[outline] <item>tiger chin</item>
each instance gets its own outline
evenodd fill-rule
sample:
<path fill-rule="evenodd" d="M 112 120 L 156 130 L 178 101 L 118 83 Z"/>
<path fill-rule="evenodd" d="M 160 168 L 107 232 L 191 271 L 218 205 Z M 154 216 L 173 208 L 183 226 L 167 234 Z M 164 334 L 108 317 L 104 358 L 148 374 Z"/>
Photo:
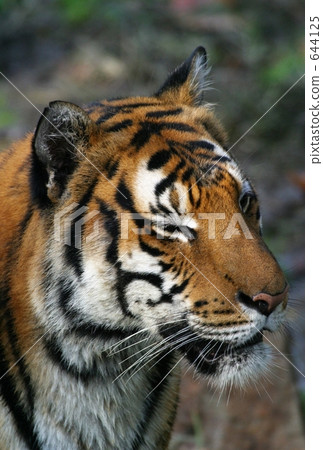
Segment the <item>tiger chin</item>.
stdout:
<path fill-rule="evenodd" d="M 278 264 L 262 239 L 260 209 L 254 187 L 227 150 L 225 132 L 209 106 L 202 101 L 208 73 L 206 51 L 200 46 L 173 72 L 153 96 L 103 100 L 82 107 L 63 101 L 51 102 L 40 117 L 36 130 L 0 156 L 1 189 L 0 330 L 0 441 L 3 449 L 167 449 L 177 406 L 181 362 L 186 361 L 194 370 L 215 385 L 242 384 L 251 379 L 256 380 L 270 363 L 270 348 L 264 341 L 263 333 L 277 330 L 284 319 L 289 287 Z"/>

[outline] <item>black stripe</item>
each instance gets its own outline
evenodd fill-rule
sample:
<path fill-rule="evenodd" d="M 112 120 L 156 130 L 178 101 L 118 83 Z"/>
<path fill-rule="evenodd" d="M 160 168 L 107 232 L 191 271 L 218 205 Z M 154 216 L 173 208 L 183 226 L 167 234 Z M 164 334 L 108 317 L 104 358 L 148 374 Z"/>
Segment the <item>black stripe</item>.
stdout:
<path fill-rule="evenodd" d="M 117 283 L 116 287 L 117 293 L 117 299 L 124 315 L 128 317 L 129 317 L 133 318 L 134 316 L 129 310 L 129 309 L 126 297 L 126 293 L 125 293 L 128 282 L 129 284 L 129 279 L 124 275 L 124 271 L 120 268 L 120 263 L 118 263 L 117 271 L 118 269 L 117 278 Z"/>
<path fill-rule="evenodd" d="M 107 170 L 107 176 L 110 180 L 112 178 L 116 175 L 119 165 L 119 161 L 117 160 L 114 162 L 109 161 L 106 168 Z"/>
<path fill-rule="evenodd" d="M 59 296 L 58 301 L 59 305 L 63 312 L 65 317 L 73 322 L 76 318 L 78 314 L 75 314 L 75 309 L 70 307 L 70 301 L 74 291 L 73 286 L 71 281 L 67 286 L 67 281 L 65 280 L 61 280 L 58 282 L 59 286 Z"/>
<path fill-rule="evenodd" d="M 167 139 L 167 143 L 171 149 L 172 153 L 177 154 L 181 159 L 184 157 L 193 164 L 194 167 L 199 164 L 196 157 L 195 157 L 194 153 L 192 153 L 183 145 L 179 142 L 172 140 Z"/>
<path fill-rule="evenodd" d="M 69 266 L 73 267 L 77 276 L 79 277 L 81 276 L 83 272 L 82 261 L 82 251 L 74 246 L 75 240 L 75 227 L 71 225 L 71 245 L 65 245 L 65 250 L 64 254 L 66 262 Z"/>
<path fill-rule="evenodd" d="M 173 298 L 172 295 L 168 294 L 163 294 L 159 300 L 157 301 L 153 301 L 150 299 L 147 300 L 147 305 L 151 307 L 155 307 L 157 305 L 161 305 L 159 304 L 166 303 L 170 304 L 173 302 Z"/>
<path fill-rule="evenodd" d="M 120 233 L 120 228 L 116 212 L 110 208 L 106 203 L 99 199 L 97 199 L 100 206 L 100 210 L 101 214 L 105 217 L 104 226 L 109 236 L 112 240 L 107 250 L 106 258 L 109 263 L 113 264 L 117 264 L 118 258 L 118 241 Z"/>
<path fill-rule="evenodd" d="M 70 245 L 65 244 L 64 256 L 66 261 L 69 266 L 73 267 L 78 277 L 82 275 L 83 271 L 82 256 L 82 252 L 80 248 L 75 247 L 76 242 L 82 244 L 82 234 L 83 226 L 78 230 L 80 234 L 76 236 L 76 223 L 85 217 L 86 211 L 83 211 L 80 215 L 76 217 L 71 221 L 70 228 L 70 239 L 71 237 Z M 90 200 L 92 196 L 97 183 L 99 179 L 95 179 L 90 185 L 86 191 L 81 199 L 75 212 L 80 208 L 86 207 Z"/>
<path fill-rule="evenodd" d="M 143 408 L 142 419 L 138 425 L 135 437 L 131 446 L 131 450 L 137 450 L 145 444 L 145 438 L 151 422 L 161 408 L 160 402 L 163 394 L 169 384 L 167 374 L 176 363 L 174 355 L 165 350 L 164 356 L 158 356 L 158 362 L 154 368 L 155 369 L 153 373 L 149 372 L 149 377 L 147 381 L 147 390 L 149 395 L 146 397 Z"/>
<path fill-rule="evenodd" d="M 107 261 L 113 265 L 117 271 L 117 275 L 116 277 L 117 281 L 116 285 L 117 295 L 117 299 L 122 310 L 122 311 L 126 316 L 133 317 L 133 316 L 128 309 L 128 305 L 127 303 L 125 294 L 126 284 L 122 275 L 124 273 L 121 269 L 121 264 L 118 260 L 118 242 L 120 234 L 120 226 L 118 221 L 116 212 L 110 209 L 108 205 L 101 200 L 97 199 L 100 205 L 100 209 L 101 213 L 105 216 L 105 228 L 109 234 L 112 238 L 112 242 L 111 242 L 107 251 L 106 257 Z"/>
<path fill-rule="evenodd" d="M 174 278 L 176 278 L 180 276 L 182 272 L 183 264 L 184 266 L 184 261 L 182 260 L 179 265 L 180 266 L 173 266 L 172 271 L 173 273 L 174 271 Z M 186 277 L 187 273 L 185 270 L 182 277 Z"/>
<path fill-rule="evenodd" d="M 192 127 L 191 126 L 184 123 L 178 122 L 169 122 L 171 123 L 164 122 L 166 123 L 162 123 L 163 127 L 163 129 L 171 129 L 183 132 L 196 132 L 196 130 Z"/>
<path fill-rule="evenodd" d="M 34 430 L 33 418 L 34 404 L 34 393 L 30 377 L 27 371 L 24 359 L 21 354 L 18 348 L 18 341 L 14 326 L 13 318 L 8 307 L 2 317 L 6 327 L 12 355 L 18 369 L 19 375 L 24 386 L 24 391 L 26 394 L 27 408 L 23 406 L 17 387 L 17 381 L 10 371 L 11 365 L 7 360 L 3 347 L 0 343 L 0 394 L 11 411 L 19 433 L 29 447 L 34 450 L 40 449 L 37 436 Z M 0 297 L 5 300 L 7 306 L 9 302 L 9 292 L 4 288 L 0 293 Z"/>
<path fill-rule="evenodd" d="M 75 333 L 80 337 L 85 337 L 93 339 L 99 339 L 103 341 L 114 340 L 121 340 L 126 338 L 130 335 L 139 331 L 137 328 L 129 330 L 125 330 L 120 328 L 110 328 L 103 325 L 97 324 L 88 321 L 85 323 L 79 324 L 75 326 L 72 326 L 70 332 Z"/>
<path fill-rule="evenodd" d="M 188 226 L 184 225 L 168 224 L 164 224 L 163 226 L 163 230 L 167 232 L 172 234 L 177 231 L 178 232 L 185 236 L 188 240 L 192 240 L 196 239 L 197 235 L 197 232 L 192 228 Z"/>
<path fill-rule="evenodd" d="M 124 120 L 109 127 L 104 130 L 107 132 L 117 132 L 123 129 L 127 128 L 133 124 L 132 120 L 128 119 L 129 120 Z"/>
<path fill-rule="evenodd" d="M 139 234 L 139 242 L 141 250 L 151 255 L 152 256 L 157 257 L 163 255 L 165 252 L 162 251 L 156 247 L 153 247 L 143 241 L 142 237 Z"/>
<path fill-rule="evenodd" d="M 182 181 L 183 183 L 189 180 L 192 175 L 193 175 L 194 171 L 193 167 L 189 168 L 183 173 L 182 177 Z"/>
<path fill-rule="evenodd" d="M 208 174 L 209 176 L 213 175 L 214 172 L 216 167 L 218 167 L 214 164 L 206 164 L 202 166 L 201 167 L 201 168 L 205 174 Z M 198 183 L 200 183 L 201 185 L 200 179 Z"/>
<path fill-rule="evenodd" d="M 171 159 L 172 155 L 170 151 L 168 150 L 161 150 L 153 154 L 149 160 L 147 167 L 148 167 L 148 170 L 154 170 L 159 169 L 167 164 L 170 159 Z"/>
<path fill-rule="evenodd" d="M 84 194 L 80 200 L 79 202 L 79 206 L 87 206 L 87 205 L 91 199 L 92 196 L 95 188 L 98 182 L 98 178 L 94 179 L 88 187 Z"/>
<path fill-rule="evenodd" d="M 171 213 L 174 211 L 172 211 L 161 203 L 158 198 L 157 205 L 158 203 L 158 207 L 159 209 L 158 213 L 159 215 L 161 211 L 162 212 L 167 215 L 173 214 Z"/>
<path fill-rule="evenodd" d="M 153 106 L 157 105 L 155 104 L 157 103 L 149 103 L 140 102 L 136 103 L 126 103 L 119 105 L 104 105 L 106 108 L 103 115 L 99 118 L 96 122 L 98 125 L 104 122 L 105 122 L 119 113 L 132 113 L 134 109 L 142 107 Z"/>
<path fill-rule="evenodd" d="M 122 208 L 131 212 L 136 213 L 133 202 L 132 195 L 125 182 L 123 179 L 121 179 L 118 186 L 117 191 L 115 195 L 115 198 L 118 203 Z"/>
<path fill-rule="evenodd" d="M 159 118 L 167 116 L 172 116 L 180 114 L 183 111 L 182 108 L 176 108 L 178 109 L 165 110 L 148 112 L 146 115 L 147 118 Z"/>
<path fill-rule="evenodd" d="M 149 122 L 142 122 L 140 123 L 140 127 L 139 129 L 132 139 L 130 145 L 134 146 L 135 147 L 137 151 L 138 150 L 142 147 L 150 140 L 151 136 L 155 134 L 159 135 L 162 128 L 160 124 L 159 123 Z"/>
<path fill-rule="evenodd" d="M 124 110 L 125 109 L 129 109 L 129 110 L 138 108 L 150 106 L 154 106 L 158 105 L 158 103 L 148 102 L 138 102 L 134 103 L 126 103 L 119 106 L 121 108 Z"/>
<path fill-rule="evenodd" d="M 195 207 L 195 203 L 191 187 L 188 191 L 189 197 L 190 202 L 193 207 Z"/>
<path fill-rule="evenodd" d="M 166 263 L 162 261 L 159 261 L 159 265 L 161 266 L 163 272 L 167 272 L 168 271 L 172 268 L 173 268 L 173 265 L 169 263 Z"/>
<path fill-rule="evenodd" d="M 195 154 L 187 149 L 187 147 L 181 143 L 173 140 L 168 139 L 167 142 L 173 154 L 175 154 L 179 156 L 182 160 L 184 156 L 188 161 L 192 163 L 194 167 L 200 165 L 200 163 L 195 156 Z"/>
<path fill-rule="evenodd" d="M 200 185 L 201 184 L 197 183 L 197 187 L 199 192 L 199 197 L 196 203 L 196 209 L 198 209 L 199 208 L 201 204 L 202 196 Z"/>
<path fill-rule="evenodd" d="M 188 141 L 183 144 L 176 143 L 179 145 L 186 151 L 186 157 L 188 157 L 190 161 L 196 164 L 197 163 L 196 159 L 192 159 L 192 156 L 196 157 L 200 157 L 206 159 L 216 162 L 216 161 L 223 162 L 231 161 L 231 158 L 228 156 L 224 156 L 216 155 L 215 152 L 216 150 L 213 144 L 202 140 L 198 140 L 196 141 Z M 196 149 L 200 149 L 209 150 L 209 153 L 196 152 Z M 177 145 L 175 142 L 173 144 Z"/>
<path fill-rule="evenodd" d="M 186 279 L 179 285 L 173 286 L 170 292 L 173 295 L 179 294 L 183 292 L 185 289 L 190 279 L 190 277 Z"/>
<path fill-rule="evenodd" d="M 218 155 L 214 156 L 212 158 L 213 161 L 223 162 L 226 162 L 231 161 L 231 158 L 228 157 L 223 155 L 222 156 Z"/>
<path fill-rule="evenodd" d="M 99 125 L 107 121 L 116 115 L 120 112 L 120 108 L 119 107 L 111 106 L 106 106 L 106 110 L 105 108 L 103 115 L 100 118 L 96 120 L 96 124 Z"/>
<path fill-rule="evenodd" d="M 104 223 L 106 231 L 111 235 L 112 239 L 114 239 L 118 238 L 119 234 L 119 223 L 117 218 L 117 214 L 114 210 L 109 207 L 109 205 L 102 200 L 97 198 L 98 199 L 96 199 L 100 207 L 100 211 L 105 217 L 107 219 L 105 223 Z"/>
<path fill-rule="evenodd" d="M 217 185 L 225 178 L 223 173 L 221 171 L 217 171 L 215 174 L 215 176 L 213 180 Z"/>
<path fill-rule="evenodd" d="M 146 218 L 139 213 L 133 213 L 132 215 L 132 219 L 135 223 L 136 227 L 139 229 L 144 229 L 144 231 L 146 234 L 150 234 L 151 226 L 152 226 L 152 222 L 150 219 Z"/>
<path fill-rule="evenodd" d="M 35 433 L 32 421 L 25 411 L 22 405 L 21 406 L 19 395 L 16 389 L 16 381 L 13 376 L 9 373 L 2 377 L 2 375 L 11 369 L 5 358 L 5 352 L 0 344 L 0 375 L 1 379 L 0 384 L 0 394 L 8 407 L 12 414 L 18 431 L 21 437 L 29 448 L 33 450 L 38 450 L 40 447 L 37 436 Z"/>
<path fill-rule="evenodd" d="M 137 151 L 145 145 L 150 139 L 154 135 L 160 135 L 161 131 L 165 129 L 171 130 L 175 130 L 183 132 L 195 132 L 195 129 L 188 125 L 184 123 L 178 122 L 154 122 L 147 121 L 143 122 L 140 122 L 140 128 L 134 136 L 130 144 L 135 147 Z"/>
<path fill-rule="evenodd" d="M 156 185 L 155 190 L 155 195 L 159 197 L 159 196 L 163 194 L 165 190 L 169 187 L 175 182 L 177 177 L 177 173 L 181 168 L 185 166 L 185 161 L 180 161 L 178 165 L 176 167 L 173 172 L 172 172 L 165 178 Z"/>
<path fill-rule="evenodd" d="M 214 156 L 214 154 L 207 153 L 195 152 L 195 156 L 198 158 L 201 158 L 209 161 L 218 162 L 225 162 L 230 161 L 230 158 L 223 156 L 218 155 Z"/>
<path fill-rule="evenodd" d="M 159 275 L 151 273 L 130 272 L 124 271 L 122 269 L 121 273 L 122 281 L 123 285 L 127 285 L 136 280 L 141 280 L 146 281 L 161 290 L 162 280 L 162 279 Z"/>
<path fill-rule="evenodd" d="M 28 227 L 30 221 L 32 217 L 34 210 L 32 205 L 27 205 L 27 210 L 24 216 L 24 217 L 19 224 L 19 226 L 18 231 L 11 249 L 10 260 L 13 256 L 13 252 L 21 245 L 23 237 Z"/>
<path fill-rule="evenodd" d="M 184 228 L 184 226 L 180 227 L 179 225 L 173 224 L 164 224 L 163 226 L 163 230 L 167 232 L 172 234 L 176 231 L 182 233 L 181 228 Z"/>
<path fill-rule="evenodd" d="M 214 153 L 215 147 L 213 144 L 203 140 L 198 140 L 194 141 L 187 141 L 185 144 L 186 147 L 190 150 L 194 150 L 198 148 L 201 148 L 212 151 L 213 155 Z"/>

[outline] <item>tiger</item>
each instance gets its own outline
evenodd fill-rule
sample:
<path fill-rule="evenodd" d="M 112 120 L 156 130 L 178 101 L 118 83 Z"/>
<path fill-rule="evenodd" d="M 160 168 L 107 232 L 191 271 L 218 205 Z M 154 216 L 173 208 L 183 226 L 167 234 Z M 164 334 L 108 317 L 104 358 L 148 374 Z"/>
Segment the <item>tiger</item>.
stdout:
<path fill-rule="evenodd" d="M 270 345 L 264 341 L 264 331 L 274 332 L 284 324 L 288 294 L 288 283 L 276 259 L 263 241 L 259 201 L 253 185 L 228 150 L 226 133 L 204 95 L 209 73 L 207 54 L 203 47 L 199 47 L 171 73 L 153 96 L 125 97 L 99 101 L 81 107 L 66 101 L 52 101 L 44 110 L 34 131 L 2 153 L 0 161 L 1 188 L 0 337 L 0 447 L 5 450 L 42 449 L 69 449 L 163 450 L 168 448 L 179 399 L 181 368 L 185 364 L 215 388 L 248 383 L 268 370 L 272 356 Z"/>

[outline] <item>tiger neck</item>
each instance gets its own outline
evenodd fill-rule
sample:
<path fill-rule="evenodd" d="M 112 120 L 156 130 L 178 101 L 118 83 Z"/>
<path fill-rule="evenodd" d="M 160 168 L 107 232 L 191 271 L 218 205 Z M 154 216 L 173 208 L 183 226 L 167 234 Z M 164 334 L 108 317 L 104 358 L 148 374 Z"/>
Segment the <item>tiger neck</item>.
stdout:
<path fill-rule="evenodd" d="M 34 386 L 34 399 L 26 409 L 28 417 L 39 417 L 36 428 L 38 435 L 43 436 L 43 445 L 57 443 L 58 449 L 62 438 L 67 447 L 73 449 L 108 448 L 139 448 L 139 443 L 143 443 L 141 448 L 152 449 L 159 442 L 157 449 L 166 448 L 172 421 L 175 416 L 178 395 L 179 371 L 177 354 L 167 350 L 161 351 L 160 343 L 136 326 L 130 325 L 133 321 L 126 317 L 121 322 L 122 311 L 115 306 L 115 321 L 102 317 L 102 323 L 91 320 L 90 313 L 82 308 L 86 301 L 91 304 L 91 297 L 99 294 L 92 291 L 82 279 L 76 282 L 75 274 L 63 269 L 63 262 L 43 264 L 44 257 L 37 273 L 45 275 L 45 279 L 29 278 L 29 290 L 32 294 L 30 299 L 34 312 L 34 323 L 40 331 L 34 338 L 34 346 L 30 356 L 40 362 L 30 366 L 30 378 Z M 63 421 L 61 432 L 57 433 L 57 426 Z M 111 293 L 111 304 L 115 300 Z M 104 288 L 99 286 L 100 293 Z"/>

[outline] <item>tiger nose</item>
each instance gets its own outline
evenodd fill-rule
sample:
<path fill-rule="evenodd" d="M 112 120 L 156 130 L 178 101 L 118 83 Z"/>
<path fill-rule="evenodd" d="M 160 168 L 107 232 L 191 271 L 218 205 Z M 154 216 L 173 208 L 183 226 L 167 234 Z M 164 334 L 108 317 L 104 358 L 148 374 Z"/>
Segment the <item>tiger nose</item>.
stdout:
<path fill-rule="evenodd" d="M 253 302 L 256 302 L 256 305 L 259 310 L 262 314 L 267 315 L 271 314 L 277 306 L 283 302 L 286 299 L 289 288 L 288 284 L 284 290 L 284 291 L 280 293 L 275 295 L 271 295 L 267 293 L 262 292 L 252 297 Z"/>

